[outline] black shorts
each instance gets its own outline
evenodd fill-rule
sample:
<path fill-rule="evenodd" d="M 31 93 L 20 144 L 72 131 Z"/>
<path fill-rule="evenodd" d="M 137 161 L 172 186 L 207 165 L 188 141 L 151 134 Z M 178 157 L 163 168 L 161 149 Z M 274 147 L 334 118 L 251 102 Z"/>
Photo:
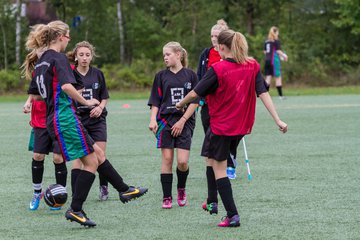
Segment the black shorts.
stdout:
<path fill-rule="evenodd" d="M 34 130 L 34 142 L 33 151 L 34 153 L 49 154 L 49 152 L 51 152 L 61 154 L 61 150 L 59 145 L 57 141 L 53 141 L 48 132 L 47 129 L 41 128 L 33 128 Z"/>
<path fill-rule="evenodd" d="M 209 128 L 205 136 L 202 148 L 201 155 L 201 156 L 209 158 L 214 159 L 217 161 L 226 161 L 230 153 L 230 149 L 231 147 L 236 149 L 240 141 L 243 137 L 243 135 L 233 136 L 225 136 L 215 135 L 211 130 L 211 128 Z"/>
<path fill-rule="evenodd" d="M 274 67 L 271 60 L 266 60 L 265 63 L 265 68 L 264 66 L 265 72 L 265 76 L 274 76 Z"/>
<path fill-rule="evenodd" d="M 191 146 L 192 137 L 193 133 L 193 128 L 189 125 L 191 124 L 185 124 L 183 129 L 181 133 L 178 137 L 173 137 L 171 134 L 171 125 L 170 127 L 168 123 L 161 131 L 157 136 L 157 148 L 168 148 L 172 149 L 177 148 L 181 149 L 190 150 Z"/>
<path fill-rule="evenodd" d="M 91 138 L 96 142 L 106 142 L 107 140 L 107 126 L 106 119 L 105 117 L 95 118 L 86 117 L 88 118 L 79 117 L 83 125 L 86 129 Z"/>

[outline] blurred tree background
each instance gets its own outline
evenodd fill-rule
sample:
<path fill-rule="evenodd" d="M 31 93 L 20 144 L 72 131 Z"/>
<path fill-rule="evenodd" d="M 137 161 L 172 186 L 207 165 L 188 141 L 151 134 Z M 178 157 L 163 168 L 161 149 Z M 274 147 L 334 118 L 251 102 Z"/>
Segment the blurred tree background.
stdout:
<path fill-rule="evenodd" d="M 189 67 L 196 71 L 198 58 L 203 48 L 210 46 L 210 30 L 217 20 L 223 18 L 232 29 L 242 32 L 248 39 L 251 54 L 263 66 L 263 43 L 271 26 L 279 26 L 282 48 L 289 57 L 289 61 L 282 64 L 285 84 L 313 86 L 330 86 L 359 85 L 360 39 L 360 0 L 352 0 L 226 0 L 104 0 L 100 1 L 80 0 L 49 0 L 45 1 L 17 0 L 0 0 L 2 7 L 0 11 L 0 91 L 7 91 L 16 89 L 23 90 L 26 84 L 20 78 L 19 67 L 26 54 L 24 47 L 30 24 L 45 23 L 55 18 L 65 21 L 71 28 L 71 41 L 68 47 L 69 51 L 79 41 L 87 40 L 94 45 L 99 56 L 94 63 L 104 71 L 110 89 L 141 88 L 150 86 L 155 73 L 164 67 L 162 60 L 162 46 L 169 41 L 179 41 L 189 53 Z M 34 2 L 44 4 L 48 18 L 34 19 L 27 15 L 19 18 L 20 8 L 25 5 L 29 9 Z M 16 57 L 16 21 L 21 22 L 20 41 L 20 64 Z M 30 13 L 39 12 L 33 7 Z"/>

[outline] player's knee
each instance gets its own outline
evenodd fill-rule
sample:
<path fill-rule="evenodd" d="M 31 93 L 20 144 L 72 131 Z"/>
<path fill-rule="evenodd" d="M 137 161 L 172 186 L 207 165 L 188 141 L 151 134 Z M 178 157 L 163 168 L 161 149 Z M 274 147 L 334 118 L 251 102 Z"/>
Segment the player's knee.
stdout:
<path fill-rule="evenodd" d="M 180 169 L 178 170 L 185 171 L 188 169 L 188 164 L 186 160 L 181 160 L 183 161 L 178 161 L 177 167 Z"/>
<path fill-rule="evenodd" d="M 64 161 L 61 154 L 55 154 L 54 152 L 53 157 L 53 162 L 57 164 L 59 164 L 63 162 Z"/>
<path fill-rule="evenodd" d="M 33 159 L 36 161 L 43 161 L 45 158 L 45 154 L 38 153 L 34 153 L 33 155 Z"/>

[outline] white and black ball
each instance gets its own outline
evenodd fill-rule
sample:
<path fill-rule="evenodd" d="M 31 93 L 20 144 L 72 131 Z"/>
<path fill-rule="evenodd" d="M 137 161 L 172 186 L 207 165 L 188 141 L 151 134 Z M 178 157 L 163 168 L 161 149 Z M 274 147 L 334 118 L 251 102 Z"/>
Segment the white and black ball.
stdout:
<path fill-rule="evenodd" d="M 68 195 L 65 187 L 59 184 L 50 184 L 45 191 L 44 198 L 45 201 L 48 206 L 53 207 L 60 207 L 64 205 L 66 203 Z"/>

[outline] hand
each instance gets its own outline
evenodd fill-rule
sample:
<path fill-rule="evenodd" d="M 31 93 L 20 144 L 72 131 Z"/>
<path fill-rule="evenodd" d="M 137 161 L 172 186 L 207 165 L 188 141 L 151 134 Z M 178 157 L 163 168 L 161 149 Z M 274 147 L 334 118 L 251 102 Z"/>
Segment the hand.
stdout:
<path fill-rule="evenodd" d="M 186 121 L 184 117 L 182 117 L 172 126 L 171 130 L 173 131 L 171 133 L 173 137 L 177 137 L 181 134 L 184 127 Z"/>
<path fill-rule="evenodd" d="M 158 128 L 158 124 L 157 124 L 156 120 L 151 120 L 149 124 L 149 130 L 153 132 L 155 135 L 156 133 Z"/>
<path fill-rule="evenodd" d="M 86 100 L 86 106 L 93 106 L 101 104 L 100 103 L 97 99 L 93 98 L 89 100 Z"/>
<path fill-rule="evenodd" d="M 101 113 L 102 115 L 103 109 L 100 105 L 95 107 L 90 111 L 90 117 L 92 118 L 96 118 L 100 117 Z"/>
<path fill-rule="evenodd" d="M 286 123 L 280 120 L 277 122 L 278 127 L 279 125 L 279 130 L 284 133 L 286 133 L 288 129 L 288 127 Z"/>
<path fill-rule="evenodd" d="M 177 110 L 183 110 L 184 107 L 182 103 L 181 105 L 181 102 L 178 102 L 178 104 L 177 102 L 175 106 Z"/>
<path fill-rule="evenodd" d="M 31 112 L 31 103 L 26 102 L 23 107 L 23 113 L 25 113 L 26 114 Z"/>

